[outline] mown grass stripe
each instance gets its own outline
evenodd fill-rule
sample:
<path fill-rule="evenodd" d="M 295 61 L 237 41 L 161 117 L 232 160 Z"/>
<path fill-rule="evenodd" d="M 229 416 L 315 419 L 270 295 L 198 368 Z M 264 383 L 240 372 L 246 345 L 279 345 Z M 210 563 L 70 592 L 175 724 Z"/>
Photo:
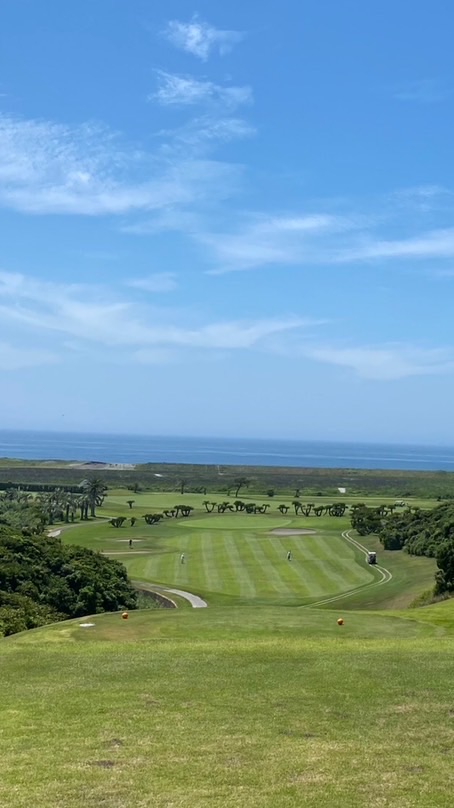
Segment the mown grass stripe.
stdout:
<path fill-rule="evenodd" d="M 239 586 L 241 596 L 248 598 L 254 597 L 256 590 L 255 584 L 243 562 L 235 540 L 235 536 L 231 533 L 226 533 L 224 536 L 224 544 L 230 559 L 233 570 Z"/>
<path fill-rule="evenodd" d="M 251 549 L 267 582 L 267 588 L 278 594 L 285 596 L 292 594 L 291 588 L 280 574 L 279 570 L 271 558 L 269 548 L 271 544 L 270 539 L 252 536 L 249 539 Z"/>
<path fill-rule="evenodd" d="M 304 545 L 300 537 L 287 537 L 280 547 L 275 547 L 276 552 L 279 552 L 279 557 L 282 563 L 282 559 L 285 558 L 289 549 L 292 553 L 292 559 L 289 563 L 285 559 L 284 573 L 292 588 L 293 593 L 302 597 L 311 597 L 314 595 L 323 595 L 325 591 L 323 584 L 320 579 L 319 568 L 314 566 L 309 563 L 304 550 Z"/>
<path fill-rule="evenodd" d="M 218 564 L 217 554 L 215 551 L 213 535 L 210 531 L 204 531 L 201 535 L 201 558 L 206 590 L 212 592 L 221 592 L 223 587 Z"/>
<path fill-rule="evenodd" d="M 353 550 L 350 547 L 348 554 L 342 552 L 343 547 L 346 543 L 336 536 L 335 545 L 331 537 L 320 537 L 320 545 L 324 550 L 324 562 L 328 570 L 335 574 L 340 573 L 347 583 L 352 587 L 366 583 L 370 583 L 373 577 L 365 564 L 362 566 L 358 563 Z M 335 558 L 333 555 L 333 547 L 335 550 Z"/>

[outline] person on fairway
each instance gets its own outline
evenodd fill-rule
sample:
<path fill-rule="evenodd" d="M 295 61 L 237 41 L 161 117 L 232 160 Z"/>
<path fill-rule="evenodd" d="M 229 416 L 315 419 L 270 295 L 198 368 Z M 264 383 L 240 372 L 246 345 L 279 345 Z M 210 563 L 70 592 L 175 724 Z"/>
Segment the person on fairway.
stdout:
<path fill-rule="evenodd" d="M 290 561 L 292 560 L 292 556 L 291 551 L 288 551 L 287 556 L 287 560 Z"/>
<path fill-rule="evenodd" d="M 180 556 L 180 560 L 181 564 L 184 564 L 185 562 L 185 556 L 183 552 Z"/>
<path fill-rule="evenodd" d="M 131 539 L 129 539 L 129 548 L 132 548 L 133 544 L 133 540 Z"/>

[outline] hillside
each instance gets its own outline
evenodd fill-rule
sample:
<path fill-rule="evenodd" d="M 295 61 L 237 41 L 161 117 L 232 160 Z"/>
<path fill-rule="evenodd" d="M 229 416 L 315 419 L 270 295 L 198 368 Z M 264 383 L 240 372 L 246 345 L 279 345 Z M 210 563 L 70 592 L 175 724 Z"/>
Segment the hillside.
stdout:
<path fill-rule="evenodd" d="M 102 806 L 106 808 L 168 807 L 189 808 L 273 808 L 377 806 L 390 805 L 402 808 L 447 806 L 451 804 L 452 682 L 454 610 L 451 602 L 419 612 L 388 615 L 349 613 L 341 629 L 336 622 L 337 613 L 295 609 L 228 609 L 131 614 L 127 622 L 118 615 L 95 617 L 93 628 L 80 628 L 76 621 L 30 632 L 0 641 L 3 680 L 9 683 L 2 696 L 2 770 L 0 802 L 5 808 Z"/>

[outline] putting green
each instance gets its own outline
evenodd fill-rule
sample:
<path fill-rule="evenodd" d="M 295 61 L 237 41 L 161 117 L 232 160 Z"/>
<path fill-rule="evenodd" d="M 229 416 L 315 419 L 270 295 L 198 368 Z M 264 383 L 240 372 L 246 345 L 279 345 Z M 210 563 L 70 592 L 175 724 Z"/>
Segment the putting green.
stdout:
<path fill-rule="evenodd" d="M 291 524 L 291 519 L 257 514 L 245 514 L 242 512 L 217 515 L 207 514 L 206 518 L 182 520 L 177 523 L 179 527 L 196 529 L 213 530 L 234 530 L 269 531 L 275 528 L 285 527 Z"/>

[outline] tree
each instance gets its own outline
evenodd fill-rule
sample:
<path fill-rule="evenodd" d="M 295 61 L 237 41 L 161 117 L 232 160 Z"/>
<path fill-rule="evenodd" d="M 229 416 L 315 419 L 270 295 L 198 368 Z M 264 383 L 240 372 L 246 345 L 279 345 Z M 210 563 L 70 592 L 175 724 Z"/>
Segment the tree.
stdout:
<path fill-rule="evenodd" d="M 450 540 L 441 544 L 437 553 L 436 558 L 438 569 L 436 573 L 436 579 L 435 594 L 454 593 L 454 541 Z"/>
<path fill-rule="evenodd" d="M 163 514 L 145 514 L 144 517 L 146 524 L 150 525 L 158 523 L 163 517 Z"/>
<path fill-rule="evenodd" d="M 126 570 L 120 563 L 88 549 L 74 545 L 64 545 L 58 537 L 50 538 L 44 535 L 34 536 L 23 536 L 8 528 L 0 527 L 0 636 L 59 620 L 107 611 L 115 611 L 125 608 L 133 609 L 136 605 L 136 594 L 128 579 Z"/>
<path fill-rule="evenodd" d="M 136 517 L 132 516 L 134 517 L 130 517 L 130 522 L 132 528 L 135 524 L 137 520 Z"/>
<path fill-rule="evenodd" d="M 286 514 L 288 512 L 289 508 L 290 507 L 285 504 L 282 504 L 278 506 L 278 510 L 280 511 L 282 515 Z"/>
<path fill-rule="evenodd" d="M 79 496 L 77 500 L 77 506 L 80 510 L 80 517 L 81 521 L 88 520 L 89 499 L 87 494 L 82 494 L 84 495 Z"/>
<path fill-rule="evenodd" d="M 128 504 L 130 509 L 132 509 L 132 507 L 135 501 L 133 500 L 127 500 L 127 504 Z"/>
<path fill-rule="evenodd" d="M 240 511 L 244 511 L 245 507 L 245 503 L 243 501 L 236 499 L 233 504 L 236 512 Z"/>
<path fill-rule="evenodd" d="M 81 486 L 82 489 L 87 498 L 91 517 L 96 517 L 96 506 L 102 505 L 107 487 L 101 479 L 97 477 L 93 477 L 84 481 Z"/>
<path fill-rule="evenodd" d="M 270 498 L 274 497 L 275 493 L 274 489 L 268 489 L 266 493 L 269 498 L 270 496 Z"/>
<path fill-rule="evenodd" d="M 234 485 L 235 483 L 235 498 L 238 499 L 239 493 L 242 487 L 249 487 L 250 482 L 248 478 L 244 477 L 240 477 L 235 480 Z"/>
<path fill-rule="evenodd" d="M 297 500 L 293 500 L 292 503 L 293 506 L 295 511 L 295 515 L 298 515 L 299 510 L 302 508 L 302 503 Z"/>
<path fill-rule="evenodd" d="M 109 520 L 109 523 L 115 528 L 121 528 L 126 520 L 126 517 L 120 516 L 122 517 L 116 517 Z"/>
<path fill-rule="evenodd" d="M 211 513 L 214 509 L 217 503 L 213 502 L 208 502 L 210 501 L 206 500 L 202 503 L 205 508 L 207 513 Z"/>

